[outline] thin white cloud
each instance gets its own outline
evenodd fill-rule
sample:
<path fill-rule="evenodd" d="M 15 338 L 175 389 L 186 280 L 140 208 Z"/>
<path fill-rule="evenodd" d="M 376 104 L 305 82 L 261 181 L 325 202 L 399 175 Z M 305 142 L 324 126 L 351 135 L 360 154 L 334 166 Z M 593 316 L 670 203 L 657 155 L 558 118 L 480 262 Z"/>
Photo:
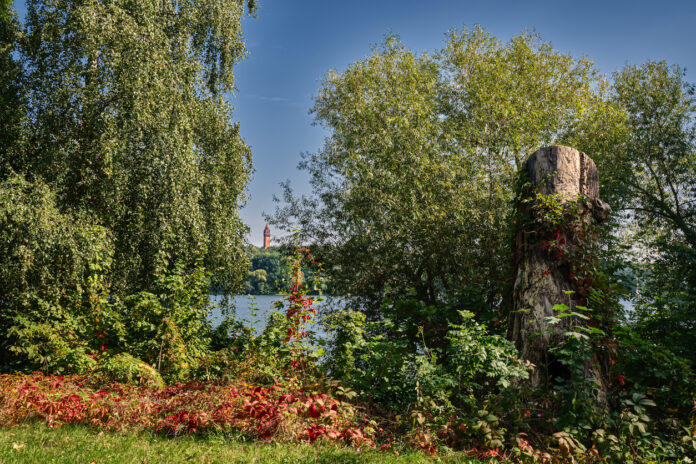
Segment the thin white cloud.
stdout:
<path fill-rule="evenodd" d="M 275 102 L 279 102 L 286 103 L 291 101 L 288 98 L 275 96 L 267 96 L 252 94 L 247 94 L 246 96 L 250 98 L 256 99 L 264 101 Z"/>

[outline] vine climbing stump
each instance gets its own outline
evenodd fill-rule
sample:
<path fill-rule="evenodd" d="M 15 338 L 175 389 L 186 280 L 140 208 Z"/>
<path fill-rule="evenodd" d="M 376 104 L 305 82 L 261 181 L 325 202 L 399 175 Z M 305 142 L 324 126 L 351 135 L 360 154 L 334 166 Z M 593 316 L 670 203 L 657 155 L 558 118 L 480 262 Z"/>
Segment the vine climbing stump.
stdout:
<path fill-rule="evenodd" d="M 568 146 L 549 146 L 538 150 L 525 162 L 521 175 L 528 181 L 518 197 L 519 217 L 515 242 L 515 261 L 516 275 L 513 293 L 513 312 L 509 319 L 509 338 L 515 342 L 523 358 L 536 366 L 529 379 L 534 387 L 567 374 L 548 350 L 566 341 L 563 335 L 579 322 L 576 317 L 564 318 L 552 325 L 548 319 L 559 314 L 552 308 L 558 304 L 564 304 L 573 312 L 578 305 L 586 306 L 586 291 L 592 278 L 573 276 L 577 263 L 569 262 L 565 250 L 574 245 L 583 257 L 592 256 L 589 248 L 593 242 L 589 226 L 593 222 L 603 222 L 612 210 L 599 197 L 598 171 L 593 160 L 584 153 Z M 555 206 L 555 211 L 569 211 L 573 218 L 560 225 L 545 225 L 539 211 L 533 206 L 539 199 Z M 606 390 L 597 362 L 587 362 L 584 368 L 586 377 L 595 379 L 601 401 Z"/>

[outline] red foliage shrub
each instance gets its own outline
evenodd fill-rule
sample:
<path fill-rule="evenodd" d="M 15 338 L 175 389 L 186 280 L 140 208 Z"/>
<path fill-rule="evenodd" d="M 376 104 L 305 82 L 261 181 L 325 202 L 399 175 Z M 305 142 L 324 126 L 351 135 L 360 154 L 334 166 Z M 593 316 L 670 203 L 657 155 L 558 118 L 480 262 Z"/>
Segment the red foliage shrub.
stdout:
<path fill-rule="evenodd" d="M 210 430 L 230 430 L 259 440 L 299 440 L 313 442 L 317 440 L 344 441 L 358 447 L 365 446 L 374 447 L 374 435 L 369 428 L 360 429 L 361 422 L 353 407 L 325 394 L 314 394 L 301 390 L 289 390 L 279 386 L 262 387 L 245 384 L 233 385 L 222 385 L 209 382 L 194 382 L 171 386 L 161 389 L 115 383 L 100 389 L 94 388 L 86 376 L 46 376 L 36 372 L 32 375 L 0 375 L 0 426 L 13 426 L 28 420 L 41 420 L 53 427 L 64 424 L 77 423 L 113 430 L 132 429 L 147 429 L 173 435 L 204 432 Z"/>

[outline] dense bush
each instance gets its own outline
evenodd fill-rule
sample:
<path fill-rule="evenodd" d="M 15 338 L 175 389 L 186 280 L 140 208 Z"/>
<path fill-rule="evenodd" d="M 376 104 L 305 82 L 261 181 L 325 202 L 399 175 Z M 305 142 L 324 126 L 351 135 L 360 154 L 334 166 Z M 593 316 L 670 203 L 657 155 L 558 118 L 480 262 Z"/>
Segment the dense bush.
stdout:
<path fill-rule="evenodd" d="M 662 239 L 657 246 L 650 249 L 659 257 L 651 262 L 635 266 L 636 288 L 634 300 L 635 310 L 633 315 L 634 325 L 641 337 L 653 344 L 665 347 L 676 354 L 690 360 L 692 366 L 696 366 L 696 282 L 696 249 L 684 245 L 679 238 L 673 239 Z"/>
<path fill-rule="evenodd" d="M 164 381 L 158 372 L 150 365 L 134 357 L 127 353 L 121 353 L 114 356 L 109 356 L 101 359 L 98 367 L 95 372 L 95 379 L 100 384 L 108 384 L 116 382 L 132 385 L 144 385 L 154 387 L 164 387 Z"/>
<path fill-rule="evenodd" d="M 105 228 L 92 225 L 74 214 L 61 212 L 56 205 L 54 196 L 48 187 L 38 182 L 31 183 L 19 176 L 13 176 L 0 185 L 0 273 L 2 284 L 0 288 L 0 344 L 0 361 L 3 370 L 38 370 L 55 373 L 83 373 L 96 368 L 98 363 L 110 356 L 125 353 L 153 366 L 170 380 L 187 378 L 208 348 L 211 329 L 207 318 L 210 307 L 207 293 L 209 280 L 201 268 L 189 274 L 177 265 L 170 273 L 164 269 L 156 273 L 153 293 L 142 292 L 120 298 L 110 293 L 109 283 L 112 248 L 109 235 Z"/>
<path fill-rule="evenodd" d="M 95 334 L 94 315 L 104 284 L 103 276 L 110 264 L 112 249 L 107 229 L 92 224 L 78 216 L 60 211 L 51 190 L 40 182 L 30 182 L 19 176 L 12 176 L 0 184 L 0 301 L 0 364 L 4 370 L 20 368 L 61 372 L 67 369 L 83 370 L 94 364 L 86 353 L 97 350 L 98 344 Z"/>
<path fill-rule="evenodd" d="M 185 274 L 183 268 L 176 266 L 174 272 L 167 274 L 156 274 L 154 292 L 141 292 L 107 304 L 104 309 L 113 319 L 108 321 L 103 325 L 104 343 L 112 343 L 115 351 L 124 351 L 155 367 L 167 379 L 180 381 L 191 377 L 201 359 L 209 349 L 211 328 L 208 317 L 211 306 L 208 295 L 209 280 L 200 268 L 190 274 Z"/>
<path fill-rule="evenodd" d="M 645 462 L 662 458 L 677 459 L 696 455 L 696 436 L 694 426 L 696 381 L 688 361 L 643 339 L 631 326 L 610 324 L 613 328 L 610 333 L 597 328 L 580 326 L 566 334 L 566 342 L 551 350 L 556 361 L 566 369 L 567 375 L 553 379 L 551 384 L 532 390 L 524 380 L 530 367 L 519 360 L 514 346 L 500 335 L 494 335 L 469 312 L 458 312 L 443 304 L 436 308 L 408 299 L 398 303 L 391 301 L 381 311 L 393 317 L 367 321 L 364 313 L 348 310 L 335 312 L 326 318 L 325 325 L 332 336 L 324 367 L 362 402 L 367 403 L 395 421 L 413 444 L 429 451 L 442 447 L 485 450 L 512 459 L 548 462 L 576 459 L 591 462 Z M 585 363 L 606 359 L 609 350 L 608 388 L 604 406 L 598 402 L 595 380 L 584 376 Z M 452 319 L 446 331 L 431 342 L 423 326 L 412 331 L 414 320 L 406 315 L 447 314 Z M 608 293 L 593 293 L 590 299 L 616 305 Z M 562 305 L 556 305 L 560 317 L 569 310 Z M 578 308 L 574 311 L 593 313 L 589 308 Z M 423 316 L 424 325 L 432 321 Z"/>
<path fill-rule="evenodd" d="M 489 334 L 484 326 L 476 322 L 470 312 L 457 311 L 448 326 L 437 338 L 431 338 L 422 325 L 414 334 L 410 329 L 413 319 L 384 318 L 374 321 L 366 321 L 363 313 L 347 310 L 330 315 L 325 322 L 326 329 L 333 335 L 326 361 L 328 371 L 362 396 L 382 405 L 402 411 L 435 398 L 442 407 L 454 405 L 460 407 L 468 404 L 470 398 L 477 397 L 480 402 L 488 395 L 509 387 L 512 381 L 527 378 L 527 371 L 518 358 L 513 344 L 501 336 Z M 449 308 L 442 306 L 430 308 L 433 313 L 446 313 Z M 419 306 L 418 301 L 407 301 L 395 306 Z"/>
<path fill-rule="evenodd" d="M 677 417 L 685 421 L 696 407 L 696 377 L 693 366 L 690 361 L 675 354 L 669 350 L 643 338 L 640 331 L 634 330 L 630 327 L 621 327 L 616 329 L 617 339 L 620 347 L 615 368 L 616 376 L 622 376 L 625 388 L 645 392 L 651 392 L 651 396 L 658 406 L 655 412 L 657 418 Z"/>

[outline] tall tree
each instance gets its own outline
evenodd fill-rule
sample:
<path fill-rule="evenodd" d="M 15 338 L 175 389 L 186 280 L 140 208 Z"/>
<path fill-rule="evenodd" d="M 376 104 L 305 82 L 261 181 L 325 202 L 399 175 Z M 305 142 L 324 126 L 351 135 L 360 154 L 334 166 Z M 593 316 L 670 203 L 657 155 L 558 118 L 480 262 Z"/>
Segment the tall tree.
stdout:
<path fill-rule="evenodd" d="M 664 62 L 648 62 L 640 66 L 628 66 L 616 74 L 614 88 L 616 101 L 626 111 L 628 131 L 624 143 L 608 163 L 617 188 L 622 195 L 623 207 L 630 212 L 641 228 L 654 234 L 662 232 L 678 236 L 691 248 L 696 250 L 696 102 L 694 96 L 694 87 L 685 81 L 685 72 L 677 66 L 670 67 Z"/>
<path fill-rule="evenodd" d="M 333 267 L 332 282 L 339 291 L 363 295 L 378 295 L 387 284 L 396 289 L 415 288 L 425 298 L 435 298 L 435 268 L 445 269 L 450 261 L 437 262 L 456 226 L 456 216 L 447 213 L 450 199 L 454 203 L 463 195 L 450 195 L 450 189 L 467 186 L 455 181 L 460 172 L 448 169 L 446 164 L 454 161 L 447 158 L 440 127 L 437 94 L 439 74 L 437 63 L 429 56 L 417 56 L 404 48 L 395 37 L 388 37 L 382 47 L 367 59 L 356 63 L 343 73 L 329 72 L 320 90 L 313 111 L 318 122 L 328 127 L 332 134 L 322 150 L 306 157 L 301 166 L 310 172 L 316 197 L 300 203 L 288 193 L 289 208 L 278 212 L 276 219 L 295 216 L 299 220 L 302 232 L 315 242 L 331 245 L 320 258 Z M 424 207 L 424 202 L 430 202 L 431 208 Z"/>
<path fill-rule="evenodd" d="M 24 113 L 23 108 L 22 95 L 20 83 L 21 75 L 19 63 L 14 59 L 13 54 L 16 50 L 16 43 L 19 31 L 15 13 L 13 9 L 11 0 L 1 0 L 0 5 L 0 162 L 0 178 L 5 176 L 11 166 L 8 162 L 16 153 L 15 148 L 19 140 L 20 132 L 20 122 Z"/>
<path fill-rule="evenodd" d="M 239 135 L 238 125 L 231 122 L 232 109 L 223 97 L 234 88 L 233 67 L 245 54 L 240 21 L 246 11 L 253 11 L 255 3 L 238 0 L 169 1 L 131 0 L 28 0 L 24 35 L 20 49 L 26 73 L 29 113 L 24 155 L 14 168 L 29 179 L 41 179 L 56 191 L 58 204 L 65 210 L 80 210 L 111 231 L 115 247 L 113 277 L 115 290 L 137 290 L 151 287 L 156 269 L 166 269 L 177 261 L 190 268 L 202 262 L 228 285 L 239 284 L 248 263 L 241 245 L 245 228 L 237 214 L 251 166 L 250 151 Z"/>
<path fill-rule="evenodd" d="M 561 54 L 534 35 L 523 34 L 504 44 L 480 28 L 449 34 L 445 49 L 435 56 L 417 55 L 404 48 L 396 37 L 390 36 L 365 59 L 352 64 L 343 73 L 329 72 L 317 96 L 313 110 L 317 122 L 328 128 L 330 134 L 320 152 L 306 156 L 300 167 L 309 171 L 316 196 L 296 199 L 287 188 L 284 205 L 275 212 L 275 223 L 290 228 L 297 224 L 310 240 L 322 245 L 329 278 L 339 291 L 379 300 L 389 290 L 402 294 L 412 291 L 422 301 L 433 302 L 460 294 L 482 294 L 489 309 L 500 309 L 510 281 L 510 239 L 509 222 L 517 168 L 537 147 L 580 137 L 579 120 L 604 113 L 597 108 L 606 105 L 605 84 L 588 61 Z M 603 137 L 589 129 L 585 133 Z"/>
<path fill-rule="evenodd" d="M 622 144 L 618 145 L 614 155 L 604 160 L 613 181 L 611 185 L 621 206 L 633 240 L 639 278 L 636 299 L 636 318 L 643 333 L 646 337 L 670 347 L 673 351 L 696 362 L 696 355 L 693 349 L 696 343 L 696 223 L 696 102 L 693 85 L 686 82 L 684 71 L 677 66 L 669 66 L 663 62 L 648 62 L 639 66 L 627 66 L 615 76 L 614 98 L 627 114 L 627 130 Z"/>

